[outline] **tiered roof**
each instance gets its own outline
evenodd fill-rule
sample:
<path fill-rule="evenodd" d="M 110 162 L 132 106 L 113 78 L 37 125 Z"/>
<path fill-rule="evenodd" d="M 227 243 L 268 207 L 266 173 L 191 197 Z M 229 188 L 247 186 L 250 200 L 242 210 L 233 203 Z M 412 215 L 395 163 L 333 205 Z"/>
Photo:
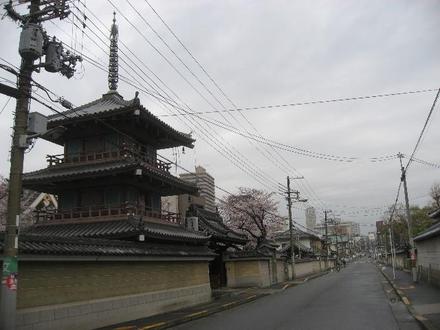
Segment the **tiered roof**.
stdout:
<path fill-rule="evenodd" d="M 61 183 L 78 177 L 85 178 L 96 178 L 116 174 L 123 174 L 125 173 L 134 175 L 135 169 L 142 169 L 143 174 L 149 177 L 169 184 L 173 186 L 173 193 L 193 193 L 198 190 L 195 186 L 180 179 L 146 162 L 142 162 L 129 159 L 124 159 L 116 161 L 110 161 L 98 163 L 74 164 L 64 164 L 50 167 L 36 171 L 23 174 L 23 185 L 28 188 L 42 190 L 49 192 L 53 189 L 53 184 Z M 45 190 L 43 186 L 47 186 Z"/>
<path fill-rule="evenodd" d="M 48 117 L 48 129 L 54 128 L 60 126 L 66 126 L 92 120 L 103 120 L 120 116 L 125 117 L 136 116 L 143 128 L 138 131 L 118 126 L 118 130 L 134 137 L 138 138 L 140 142 L 151 143 L 151 139 L 148 139 L 146 127 L 149 132 L 154 132 L 159 138 L 155 141 L 155 146 L 159 149 L 180 146 L 186 146 L 192 148 L 195 140 L 191 138 L 191 135 L 180 132 L 176 130 L 155 116 L 141 104 L 137 96 L 131 100 L 124 100 L 122 96 L 115 91 L 105 94 L 100 98 L 91 102 L 70 110 L 55 114 Z M 64 134 L 54 134 L 43 137 L 46 139 L 57 144 L 63 145 L 65 137 Z"/>

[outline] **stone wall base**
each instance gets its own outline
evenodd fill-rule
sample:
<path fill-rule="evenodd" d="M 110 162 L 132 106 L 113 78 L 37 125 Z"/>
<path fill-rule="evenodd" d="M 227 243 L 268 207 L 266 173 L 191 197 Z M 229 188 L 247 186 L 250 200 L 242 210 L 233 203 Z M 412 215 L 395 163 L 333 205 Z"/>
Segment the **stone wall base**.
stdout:
<path fill-rule="evenodd" d="M 68 330 L 89 329 L 106 326 L 175 310 L 210 301 L 211 297 L 211 289 L 209 283 L 206 284 L 162 291 L 158 291 L 140 294 L 87 301 L 83 302 L 23 309 L 17 311 L 17 329 L 22 330 L 57 330 L 64 329 Z"/>

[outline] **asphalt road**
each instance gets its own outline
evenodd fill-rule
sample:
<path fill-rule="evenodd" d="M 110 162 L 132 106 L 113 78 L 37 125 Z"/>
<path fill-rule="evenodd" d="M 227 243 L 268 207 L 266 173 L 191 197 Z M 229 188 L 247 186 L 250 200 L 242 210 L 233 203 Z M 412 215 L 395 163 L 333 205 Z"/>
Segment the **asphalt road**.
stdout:
<path fill-rule="evenodd" d="M 175 327 L 172 329 L 211 330 L 226 330 L 311 329 L 387 329 L 420 329 L 417 322 L 410 316 L 401 302 L 396 301 L 384 278 L 379 272 L 374 264 L 362 261 L 350 264 L 339 272 L 334 272 L 276 294 L 265 297 L 241 306 Z"/>

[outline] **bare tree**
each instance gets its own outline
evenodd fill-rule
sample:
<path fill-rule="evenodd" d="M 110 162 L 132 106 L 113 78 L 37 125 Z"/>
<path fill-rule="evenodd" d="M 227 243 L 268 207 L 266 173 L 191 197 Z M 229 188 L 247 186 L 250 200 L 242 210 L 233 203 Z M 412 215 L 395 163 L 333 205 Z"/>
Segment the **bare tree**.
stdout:
<path fill-rule="evenodd" d="M 435 207 L 440 208 L 440 183 L 435 183 L 431 186 L 430 195 L 434 201 L 433 203 Z"/>
<path fill-rule="evenodd" d="M 277 213 L 277 203 L 273 199 L 273 194 L 260 190 L 242 187 L 237 194 L 228 196 L 225 202 L 220 205 L 220 210 L 226 222 L 230 227 L 247 235 L 250 241 L 251 246 L 257 246 L 275 231 L 282 229 L 283 219 Z"/>

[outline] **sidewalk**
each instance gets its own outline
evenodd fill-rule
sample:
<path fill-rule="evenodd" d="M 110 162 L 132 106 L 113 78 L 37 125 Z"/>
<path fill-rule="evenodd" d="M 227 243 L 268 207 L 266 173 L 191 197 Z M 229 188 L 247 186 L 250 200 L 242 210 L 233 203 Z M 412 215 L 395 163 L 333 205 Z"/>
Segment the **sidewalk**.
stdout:
<path fill-rule="evenodd" d="M 323 272 L 317 274 L 311 275 L 307 277 L 281 283 L 265 288 L 259 288 L 255 287 L 235 289 L 229 288 L 225 288 L 218 290 L 213 290 L 213 299 L 211 302 L 167 313 L 126 322 L 106 327 L 100 328 L 102 330 L 149 330 L 164 329 L 184 323 L 232 308 L 268 295 L 274 294 L 283 291 L 288 288 L 304 283 L 311 279 L 322 276 L 329 272 Z"/>
<path fill-rule="evenodd" d="M 423 325 L 425 329 L 440 329 L 440 289 L 426 284 L 422 282 L 418 283 L 413 283 L 411 274 L 404 271 L 396 270 L 396 279 L 393 281 L 393 274 L 391 266 L 378 265 L 384 274 L 391 283 L 406 306 L 413 316 Z"/>

